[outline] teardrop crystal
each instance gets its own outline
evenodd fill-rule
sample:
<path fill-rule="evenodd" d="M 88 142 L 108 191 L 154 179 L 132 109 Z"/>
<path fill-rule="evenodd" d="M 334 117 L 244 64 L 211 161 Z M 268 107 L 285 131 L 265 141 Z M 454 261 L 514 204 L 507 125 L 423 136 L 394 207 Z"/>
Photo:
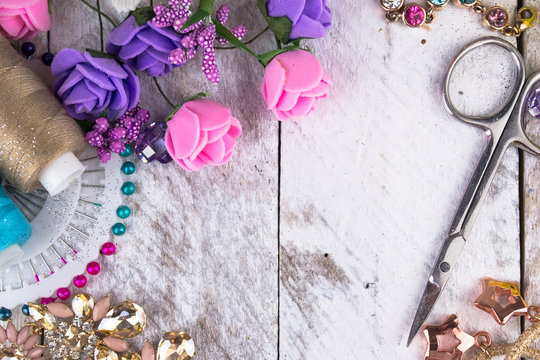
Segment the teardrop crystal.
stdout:
<path fill-rule="evenodd" d="M 195 345 L 193 340 L 190 335 L 184 332 L 171 331 L 166 333 L 165 333 L 159 344 L 157 349 L 156 360 L 190 360 L 195 354 Z"/>
<path fill-rule="evenodd" d="M 47 308 L 45 306 L 32 303 L 29 303 L 29 314 L 30 316 L 38 326 L 47 330 L 54 330 L 56 327 L 56 318 L 52 314 L 48 312 Z"/>
<path fill-rule="evenodd" d="M 95 348 L 94 355 L 94 359 L 97 360 L 119 360 L 118 354 L 115 352 L 111 350 L 104 345 L 99 345 Z"/>
<path fill-rule="evenodd" d="M 99 324 L 98 329 L 100 333 L 106 336 L 114 336 L 122 338 L 129 338 L 134 337 L 141 333 L 146 324 L 146 315 L 144 309 L 139 305 L 128 300 L 127 300 L 111 309 Z"/>
<path fill-rule="evenodd" d="M 72 301 L 72 308 L 76 316 L 80 318 L 85 321 L 91 318 L 93 309 L 95 304 L 93 299 L 90 295 L 84 294 L 76 294 Z"/>

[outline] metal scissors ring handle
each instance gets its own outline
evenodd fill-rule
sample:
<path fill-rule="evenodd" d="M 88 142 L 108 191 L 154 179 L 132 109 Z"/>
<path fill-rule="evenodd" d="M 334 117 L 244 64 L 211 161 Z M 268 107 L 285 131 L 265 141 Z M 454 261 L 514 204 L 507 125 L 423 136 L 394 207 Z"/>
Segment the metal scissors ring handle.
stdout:
<path fill-rule="evenodd" d="M 466 46 L 452 59 L 444 77 L 443 82 L 442 94 L 446 110 L 460 120 L 484 128 L 490 128 L 490 126 L 506 116 L 510 116 L 518 98 L 525 79 L 525 66 L 523 58 L 515 46 L 506 41 L 496 37 L 486 37 L 473 42 Z M 506 50 L 511 56 L 516 68 L 515 81 L 511 95 L 506 102 L 503 107 L 489 114 L 481 116 L 471 116 L 463 113 L 456 108 L 450 97 L 450 81 L 457 65 L 466 55 L 481 47 L 491 45 L 496 45 Z"/>

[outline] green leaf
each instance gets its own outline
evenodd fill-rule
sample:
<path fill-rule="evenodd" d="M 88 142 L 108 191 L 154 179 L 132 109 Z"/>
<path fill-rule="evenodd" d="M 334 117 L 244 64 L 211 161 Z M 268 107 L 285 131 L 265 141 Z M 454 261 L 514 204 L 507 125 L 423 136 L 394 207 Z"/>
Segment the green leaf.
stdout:
<path fill-rule="evenodd" d="M 197 11 L 189 17 L 185 24 L 182 26 L 181 31 L 182 31 L 198 22 L 207 17 L 210 17 L 212 13 L 214 4 L 214 0 L 200 0 L 199 6 Z"/>
<path fill-rule="evenodd" d="M 266 6 L 266 0 L 258 0 L 257 4 L 261 12 L 265 18 L 271 30 L 279 40 L 284 44 L 288 44 L 290 41 L 289 37 L 290 35 L 293 23 L 290 19 L 284 16 L 282 17 L 269 17 Z"/>
<path fill-rule="evenodd" d="M 167 122 L 172 119 L 172 118 L 184 104 L 190 101 L 196 100 L 208 97 L 210 95 L 210 91 L 206 90 L 205 92 L 200 92 L 189 98 L 183 101 L 180 105 L 176 106 L 174 110 L 169 114 L 165 120 L 165 122 Z"/>
<path fill-rule="evenodd" d="M 116 59 L 113 55 L 99 51 L 94 49 L 87 48 L 85 49 L 92 57 L 99 58 L 103 58 Z"/>
<path fill-rule="evenodd" d="M 217 20 L 216 19 L 212 19 L 212 21 L 216 27 L 216 34 L 226 40 L 234 46 L 239 49 L 241 49 L 247 52 L 256 57 L 258 56 L 251 50 L 233 34 L 224 26 Z"/>
<path fill-rule="evenodd" d="M 263 54 L 258 55 L 259 62 L 264 66 L 266 67 L 270 61 L 278 55 L 289 51 L 298 50 L 300 49 L 303 50 L 300 46 L 295 45 L 291 45 L 284 48 L 277 49 Z"/>
<path fill-rule="evenodd" d="M 145 24 L 153 18 L 155 17 L 155 13 L 152 7 L 148 6 L 149 7 L 144 7 L 138 8 L 133 11 L 130 12 L 130 15 L 133 15 L 138 25 L 141 26 Z"/>
<path fill-rule="evenodd" d="M 77 120 L 76 122 L 84 133 L 85 134 L 92 130 L 94 123 L 94 121 L 90 120 Z"/>

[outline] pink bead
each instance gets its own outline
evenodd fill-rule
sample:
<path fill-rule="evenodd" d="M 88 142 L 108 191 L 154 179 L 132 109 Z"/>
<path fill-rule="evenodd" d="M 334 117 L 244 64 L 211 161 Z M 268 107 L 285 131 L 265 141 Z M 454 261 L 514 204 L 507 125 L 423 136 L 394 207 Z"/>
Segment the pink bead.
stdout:
<path fill-rule="evenodd" d="M 57 297 L 61 300 L 67 300 L 70 296 L 71 294 L 69 289 L 64 287 L 65 288 L 59 288 L 57 291 Z"/>
<path fill-rule="evenodd" d="M 86 276 L 82 275 L 78 275 L 73 278 L 73 284 L 78 288 L 82 288 L 86 286 L 87 284 L 87 280 Z"/>
<path fill-rule="evenodd" d="M 42 305 L 46 305 L 52 303 L 53 303 L 57 300 L 55 298 L 49 297 L 45 297 L 41 299 L 41 303 Z"/>
<path fill-rule="evenodd" d="M 101 251 L 104 255 L 109 256 L 114 254 L 116 250 L 116 246 L 112 243 L 111 242 L 107 242 L 102 245 Z"/>
<path fill-rule="evenodd" d="M 90 262 L 87 266 L 87 272 L 91 275 L 97 275 L 100 271 L 100 267 L 99 263 L 95 262 Z"/>

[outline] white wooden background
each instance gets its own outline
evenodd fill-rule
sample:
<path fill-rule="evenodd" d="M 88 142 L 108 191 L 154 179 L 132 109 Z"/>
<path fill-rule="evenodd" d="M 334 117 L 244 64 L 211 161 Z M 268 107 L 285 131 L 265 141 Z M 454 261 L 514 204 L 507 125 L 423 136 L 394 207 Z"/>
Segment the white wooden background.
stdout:
<path fill-rule="evenodd" d="M 116 302 L 128 297 L 144 306 L 151 317 L 144 335 L 156 343 L 163 331 L 173 328 L 187 329 L 195 338 L 199 359 L 421 359 L 425 343 L 419 336 L 409 349 L 404 346 L 414 313 L 438 249 L 483 146 L 483 133 L 445 114 L 440 97 L 440 82 L 447 63 L 463 45 L 481 36 L 495 35 L 481 26 L 479 16 L 451 5 L 437 15 L 436 22 L 426 29 L 409 29 L 400 24 L 387 24 L 376 0 L 328 0 L 335 22 L 325 39 L 308 43 L 335 83 L 331 95 L 309 119 L 279 124 L 266 109 L 258 91 L 263 71 L 256 61 L 237 51 L 219 51 L 217 60 L 223 75 L 219 86 L 210 85 L 200 73 L 197 60 L 161 80 L 165 92 L 176 101 L 208 88 L 213 92 L 211 98 L 231 108 L 245 128 L 233 160 L 225 166 L 190 174 L 173 164 L 139 166 L 137 170 L 139 191 L 130 199 L 135 212 L 126 235 L 118 240 L 120 252 L 104 262 L 104 274 L 91 281 L 88 291 L 99 297 L 111 291 Z M 457 268 L 430 319 L 433 324 L 456 312 L 467 332 L 490 331 L 496 341 L 515 339 L 521 330 L 516 318 L 503 328 L 471 304 L 480 290 L 480 277 L 489 276 L 505 280 L 525 280 L 525 294 L 531 304 L 540 302 L 538 234 L 540 166 L 536 159 L 521 155 L 522 185 L 520 190 L 520 157 L 515 149 L 508 151 Z M 52 0 L 51 49 L 100 47 L 97 15 L 78 1 Z M 245 23 L 252 36 L 266 26 L 253 0 L 231 0 L 230 24 Z M 148 78 L 142 73 L 142 104 L 150 109 L 154 118 L 165 117 L 170 110 Z M 540 70 L 538 30 L 530 30 L 520 42 L 530 70 Z M 268 33 L 252 46 L 261 53 L 273 47 L 273 37 Z M 107 0 L 101 0 L 103 9 L 119 21 L 125 14 L 115 14 Z M 514 9 L 516 1 L 500 0 L 496 3 Z M 519 196 L 524 198 L 521 218 Z M 38 52 L 45 48 L 41 37 Z"/>

